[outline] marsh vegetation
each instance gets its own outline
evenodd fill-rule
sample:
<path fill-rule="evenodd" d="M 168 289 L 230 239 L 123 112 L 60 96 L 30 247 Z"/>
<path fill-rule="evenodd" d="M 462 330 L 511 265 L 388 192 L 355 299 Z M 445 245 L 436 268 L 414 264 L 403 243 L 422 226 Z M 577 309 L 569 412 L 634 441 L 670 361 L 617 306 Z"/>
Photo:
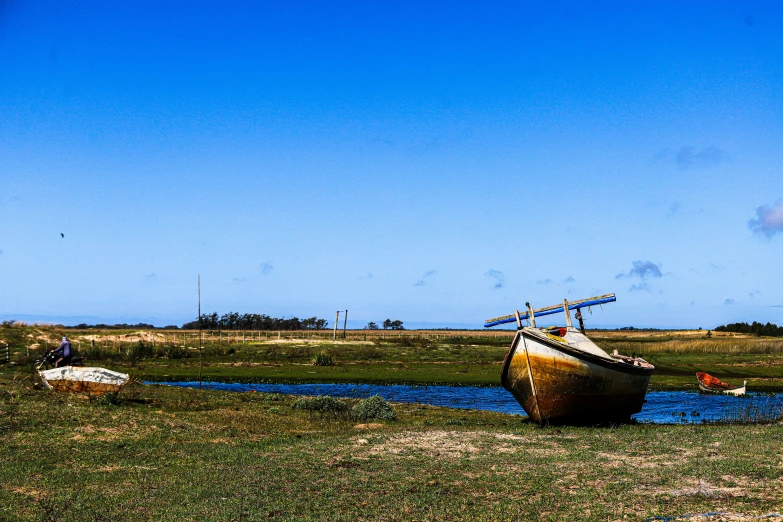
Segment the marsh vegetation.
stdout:
<path fill-rule="evenodd" d="M 783 501 L 783 477 L 779 441 L 783 433 L 782 424 L 678 426 L 632 425 L 609 428 L 541 428 L 511 415 L 393 403 L 396 420 L 356 420 L 351 415 L 321 413 L 296 406 L 301 399 L 274 394 L 225 392 L 135 385 L 110 401 L 89 401 L 73 395 L 51 394 L 34 388 L 3 369 L 0 380 L 0 519 L 12 521 L 55 520 L 258 520 L 262 519 L 351 520 L 462 520 L 616 520 L 719 511 L 759 515 L 778 509 Z M 347 411 L 344 407 L 325 407 L 321 409 Z"/>
<path fill-rule="evenodd" d="M 355 382 L 374 383 L 499 385 L 500 366 L 513 336 L 514 331 L 399 331 L 367 330 L 347 332 L 346 338 L 334 340 L 332 332 L 303 331 L 255 332 L 237 330 L 228 332 L 207 331 L 202 334 L 203 378 L 213 380 L 256 382 Z M 725 332 L 689 331 L 594 331 L 587 332 L 604 349 L 645 358 L 656 366 L 650 389 L 695 389 L 695 372 L 706 371 L 730 381 L 748 380 L 748 390 L 783 391 L 783 339 Z M 18 325 L 0 327 L 0 343 L 9 343 L 13 363 L 27 366 L 44 348 L 56 346 L 63 334 L 69 335 L 78 351 L 90 362 L 129 372 L 147 380 L 197 380 L 199 372 L 199 333 L 191 331 L 139 330 L 79 330 Z"/>

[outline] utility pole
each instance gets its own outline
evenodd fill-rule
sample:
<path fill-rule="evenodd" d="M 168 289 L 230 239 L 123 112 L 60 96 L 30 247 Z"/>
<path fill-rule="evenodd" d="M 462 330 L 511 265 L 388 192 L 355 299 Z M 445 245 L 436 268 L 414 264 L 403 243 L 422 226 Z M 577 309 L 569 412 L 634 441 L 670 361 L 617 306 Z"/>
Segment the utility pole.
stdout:
<path fill-rule="evenodd" d="M 334 325 L 333 341 L 334 339 L 336 342 L 336 334 L 338 326 L 339 320 L 339 315 L 340 311 L 337 311 L 336 313 L 336 317 Z"/>
<path fill-rule="evenodd" d="M 200 274 L 198 274 L 198 314 L 199 336 L 199 388 L 203 387 L 202 386 L 202 363 L 203 341 L 202 323 L 200 310 Z"/>
<path fill-rule="evenodd" d="M 345 311 L 344 321 L 343 334 L 343 338 L 346 339 L 346 329 L 348 313 L 348 310 Z"/>

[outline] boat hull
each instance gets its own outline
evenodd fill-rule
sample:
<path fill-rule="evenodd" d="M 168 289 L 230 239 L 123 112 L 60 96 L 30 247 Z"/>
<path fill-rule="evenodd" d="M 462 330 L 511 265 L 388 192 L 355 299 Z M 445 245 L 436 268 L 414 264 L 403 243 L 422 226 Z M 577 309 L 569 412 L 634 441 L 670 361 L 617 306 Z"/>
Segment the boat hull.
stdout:
<path fill-rule="evenodd" d="M 727 389 L 722 389 L 706 387 L 700 381 L 698 384 L 700 392 L 704 393 L 713 394 L 723 394 L 737 396 L 746 395 L 746 386 L 739 387 Z"/>
<path fill-rule="evenodd" d="M 697 372 L 696 375 L 700 393 L 724 394 L 738 396 L 745 395 L 746 391 L 746 382 L 740 387 L 733 387 L 728 383 L 716 378 L 711 375 L 704 372 Z"/>
<path fill-rule="evenodd" d="M 559 423 L 596 423 L 610 421 L 625 421 L 641 410 L 653 368 L 644 368 L 583 352 L 570 347 L 564 342 L 550 341 L 519 330 L 504 362 L 501 378 L 502 384 L 517 400 L 532 419 L 540 424 Z"/>
<path fill-rule="evenodd" d="M 60 368 L 38 372 L 47 388 L 56 391 L 82 393 L 95 396 L 118 392 L 128 382 L 128 375 L 97 367 L 77 367 L 68 366 Z"/>

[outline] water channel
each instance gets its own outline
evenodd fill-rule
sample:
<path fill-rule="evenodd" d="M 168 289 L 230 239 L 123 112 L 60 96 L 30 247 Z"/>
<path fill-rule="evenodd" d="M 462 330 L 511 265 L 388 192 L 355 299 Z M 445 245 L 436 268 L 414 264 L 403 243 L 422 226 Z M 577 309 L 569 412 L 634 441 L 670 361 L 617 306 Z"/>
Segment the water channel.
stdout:
<path fill-rule="evenodd" d="M 499 387 L 382 385 L 366 384 L 270 384 L 203 382 L 202 387 L 209 389 L 243 392 L 249 391 L 311 396 L 326 395 L 344 398 L 365 398 L 376 394 L 391 402 L 417 403 L 454 408 L 486 410 L 511 414 L 525 415 L 524 411 L 509 392 Z M 647 393 L 643 410 L 633 418 L 639 422 L 667 424 L 698 423 L 742 419 L 748 417 L 757 419 L 761 416 L 779 414 L 783 406 L 783 394 L 749 394 L 743 397 L 736 397 L 724 395 L 708 395 L 685 391 L 653 391 Z M 198 388 L 199 382 L 168 382 L 164 383 L 147 383 Z"/>

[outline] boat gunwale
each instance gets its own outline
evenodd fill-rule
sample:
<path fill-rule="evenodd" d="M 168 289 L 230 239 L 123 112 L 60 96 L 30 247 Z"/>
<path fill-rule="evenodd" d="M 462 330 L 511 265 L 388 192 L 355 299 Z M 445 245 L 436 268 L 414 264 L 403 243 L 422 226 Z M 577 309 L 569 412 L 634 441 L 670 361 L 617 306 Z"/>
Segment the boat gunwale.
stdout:
<path fill-rule="evenodd" d="M 641 375 L 648 375 L 653 373 L 655 369 L 653 365 L 648 368 L 640 366 L 634 366 L 619 360 L 609 360 L 599 356 L 571 347 L 568 345 L 529 333 L 524 329 L 520 329 L 507 355 L 507 361 L 505 361 L 501 375 L 501 383 L 503 383 L 511 360 L 518 345 L 518 338 L 526 335 L 531 339 L 542 343 L 549 347 L 579 359 L 584 362 L 596 364 L 607 369 L 618 371 L 622 373 Z"/>
<path fill-rule="evenodd" d="M 740 390 L 746 389 L 746 385 L 736 387 L 732 388 L 715 388 L 707 387 L 698 382 L 700 390 L 704 393 L 723 394 L 731 394 Z"/>

